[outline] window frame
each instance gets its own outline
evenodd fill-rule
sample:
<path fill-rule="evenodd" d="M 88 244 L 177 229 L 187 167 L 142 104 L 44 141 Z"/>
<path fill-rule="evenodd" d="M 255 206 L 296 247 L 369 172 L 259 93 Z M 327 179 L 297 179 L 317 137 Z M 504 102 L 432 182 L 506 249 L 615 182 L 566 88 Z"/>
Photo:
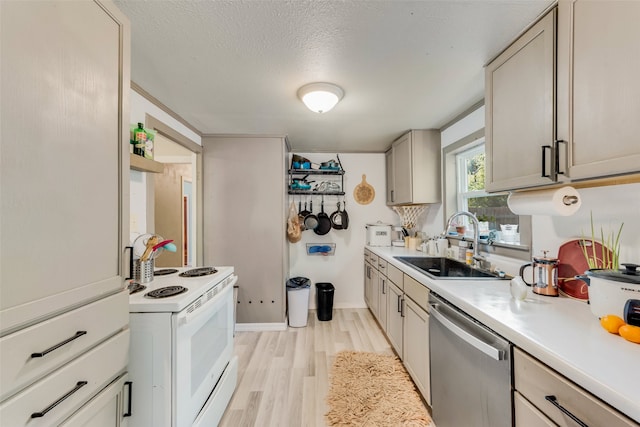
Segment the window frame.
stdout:
<path fill-rule="evenodd" d="M 482 128 L 448 145 L 442 149 L 443 189 L 443 229 L 449 217 L 457 211 L 458 199 L 457 158 L 457 154 L 474 148 L 485 143 L 485 128 Z M 520 237 L 522 244 L 510 244 L 495 242 L 488 244 L 481 243 L 478 249 L 483 252 L 523 260 L 531 260 L 532 250 L 531 215 L 519 215 L 519 222 Z M 446 236 L 452 241 L 469 240 L 468 238 L 453 236 Z M 506 192 L 486 193 L 490 195 L 508 194 Z"/>

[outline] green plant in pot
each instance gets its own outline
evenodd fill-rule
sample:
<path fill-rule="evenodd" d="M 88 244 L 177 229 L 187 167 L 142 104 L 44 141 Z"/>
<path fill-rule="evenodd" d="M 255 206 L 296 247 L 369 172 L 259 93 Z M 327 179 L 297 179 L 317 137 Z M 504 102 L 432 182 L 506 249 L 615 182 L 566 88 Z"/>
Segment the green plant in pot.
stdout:
<path fill-rule="evenodd" d="M 590 269 L 606 269 L 617 270 L 619 265 L 620 243 L 620 239 L 624 223 L 622 223 L 616 233 L 612 231 L 606 234 L 601 226 L 600 233 L 601 251 L 597 251 L 596 240 L 596 232 L 593 220 L 593 214 L 591 211 L 590 216 L 591 238 L 586 238 L 583 233 L 581 248 L 586 261 Z"/>

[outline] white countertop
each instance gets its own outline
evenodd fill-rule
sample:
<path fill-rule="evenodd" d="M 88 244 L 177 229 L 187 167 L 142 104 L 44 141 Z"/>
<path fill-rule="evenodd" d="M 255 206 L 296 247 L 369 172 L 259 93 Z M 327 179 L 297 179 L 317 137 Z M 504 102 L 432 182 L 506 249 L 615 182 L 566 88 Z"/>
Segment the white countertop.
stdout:
<path fill-rule="evenodd" d="M 631 343 L 619 336 L 608 333 L 600 325 L 598 320 L 591 312 L 586 302 L 565 297 L 547 297 L 534 294 L 530 291 L 524 302 L 511 298 L 508 280 L 435 280 L 392 257 L 397 256 L 426 256 L 423 252 L 394 247 L 366 247 L 371 251 L 401 270 L 522 349 L 636 421 L 640 423 L 640 344 Z"/>

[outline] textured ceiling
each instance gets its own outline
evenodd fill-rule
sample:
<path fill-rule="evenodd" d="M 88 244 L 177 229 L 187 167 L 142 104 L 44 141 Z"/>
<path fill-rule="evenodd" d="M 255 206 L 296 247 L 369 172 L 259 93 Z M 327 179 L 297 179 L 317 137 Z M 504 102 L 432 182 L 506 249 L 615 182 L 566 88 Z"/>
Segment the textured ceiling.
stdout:
<path fill-rule="evenodd" d="M 395 138 L 408 129 L 439 128 L 483 98 L 484 79 L 483 66 L 552 2 L 544 0 L 334 1 L 277 0 L 257 1 L 115 0 L 116 5 L 130 18 L 132 30 L 132 80 L 166 105 L 203 133 L 287 134 L 294 151 L 313 152 L 383 151 Z M 344 88 L 345 97 L 332 111 L 322 114 L 311 113 L 295 96 L 299 86 L 316 81 L 332 82 Z"/>

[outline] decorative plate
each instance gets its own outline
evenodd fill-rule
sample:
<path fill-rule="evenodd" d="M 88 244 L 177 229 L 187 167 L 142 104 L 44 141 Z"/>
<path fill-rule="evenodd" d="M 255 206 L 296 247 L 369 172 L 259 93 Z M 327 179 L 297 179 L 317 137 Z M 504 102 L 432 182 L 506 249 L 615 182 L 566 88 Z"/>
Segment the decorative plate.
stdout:
<path fill-rule="evenodd" d="M 560 246 L 558 253 L 558 286 L 561 292 L 567 296 L 582 300 L 588 300 L 588 285 L 583 280 L 577 279 L 573 276 L 582 275 L 590 268 L 585 258 L 583 250 L 584 245 L 590 257 L 593 257 L 595 249 L 596 258 L 601 259 L 605 253 L 610 258 L 612 254 L 610 249 L 596 241 L 593 247 L 591 240 L 575 239 L 567 242 Z"/>

